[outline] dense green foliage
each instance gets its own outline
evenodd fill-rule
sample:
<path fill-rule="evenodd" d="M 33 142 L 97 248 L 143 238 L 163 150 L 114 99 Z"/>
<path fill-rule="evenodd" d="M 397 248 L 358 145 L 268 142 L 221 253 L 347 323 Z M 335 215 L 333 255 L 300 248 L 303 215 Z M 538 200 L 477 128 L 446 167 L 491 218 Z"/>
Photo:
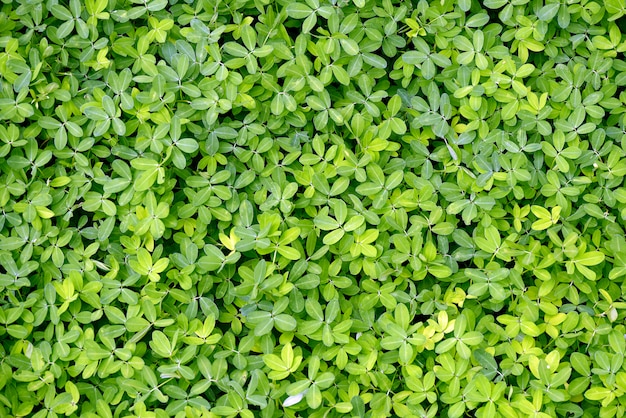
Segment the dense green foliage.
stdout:
<path fill-rule="evenodd" d="M 624 0 L 433 0 L 89 0 L 1 1 L 0 15 L 0 417 L 299 417 L 623 417 L 626 413 L 626 237 L 626 92 Z"/>

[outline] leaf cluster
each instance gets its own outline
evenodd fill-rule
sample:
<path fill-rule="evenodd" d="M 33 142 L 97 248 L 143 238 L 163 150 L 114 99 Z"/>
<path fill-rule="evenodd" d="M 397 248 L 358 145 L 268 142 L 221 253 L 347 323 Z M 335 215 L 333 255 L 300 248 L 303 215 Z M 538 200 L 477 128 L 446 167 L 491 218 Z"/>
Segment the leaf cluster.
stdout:
<path fill-rule="evenodd" d="M 626 285 L 626 73 L 623 0 L 468 0 L 414 1 L 392 0 L 34 0 L 0 3 L 0 417 L 336 417 L 622 417 L 626 407 Z"/>

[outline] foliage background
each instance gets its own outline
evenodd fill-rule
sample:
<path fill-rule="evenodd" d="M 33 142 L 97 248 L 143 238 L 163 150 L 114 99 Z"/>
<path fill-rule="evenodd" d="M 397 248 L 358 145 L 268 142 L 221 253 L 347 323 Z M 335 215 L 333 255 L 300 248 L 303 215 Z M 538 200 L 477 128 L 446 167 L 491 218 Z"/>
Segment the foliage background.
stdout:
<path fill-rule="evenodd" d="M 551 0 L 426 1 L 362 0 L 247 1 L 107 0 L 1 1 L 0 19 L 0 416 L 163 417 L 272 416 L 436 417 L 603 417 L 624 416 L 626 402 L 624 278 L 626 274 L 625 103 L 625 1 Z"/>

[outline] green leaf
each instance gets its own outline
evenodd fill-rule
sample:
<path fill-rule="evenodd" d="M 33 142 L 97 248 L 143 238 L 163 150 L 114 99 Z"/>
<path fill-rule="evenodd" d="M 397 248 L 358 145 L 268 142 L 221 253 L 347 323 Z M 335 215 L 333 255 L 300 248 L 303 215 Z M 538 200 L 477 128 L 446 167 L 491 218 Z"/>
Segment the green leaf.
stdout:
<path fill-rule="evenodd" d="M 204 247 L 204 251 L 206 255 L 202 256 L 198 261 L 198 266 L 203 270 L 208 272 L 218 270 L 222 265 L 226 258 L 224 255 L 216 246 L 209 244 Z"/>
<path fill-rule="evenodd" d="M 272 370 L 281 372 L 286 370 L 288 367 L 281 357 L 273 354 L 268 354 L 263 356 L 263 362 Z"/>
<path fill-rule="evenodd" d="M 287 14 L 291 17 L 295 19 L 304 19 L 308 17 L 315 12 L 306 5 L 301 3 L 293 2 L 286 7 Z"/>
<path fill-rule="evenodd" d="M 473 331 L 471 332 L 466 333 L 461 337 L 461 341 L 462 341 L 466 344 L 472 346 L 480 344 L 483 340 L 483 335 L 479 332 Z"/>
<path fill-rule="evenodd" d="M 592 266 L 597 265 L 603 262 L 605 258 L 604 254 L 598 251 L 593 252 L 588 252 L 580 255 L 573 259 L 574 262 L 584 266 Z"/>
<path fill-rule="evenodd" d="M 498 365 L 493 356 L 488 353 L 485 350 L 480 349 L 474 350 L 472 354 L 476 360 L 483 368 L 482 372 L 489 380 L 493 380 L 499 372 L 498 369 Z"/>
<path fill-rule="evenodd" d="M 559 10 L 560 4 L 561 3 L 550 3 L 552 4 L 547 4 L 540 9 L 537 14 L 537 17 L 542 21 L 551 21 L 557 14 Z"/>
<path fill-rule="evenodd" d="M 152 332 L 152 339 L 150 343 L 150 348 L 157 354 L 162 357 L 168 358 L 172 356 L 174 352 L 174 350 L 168 338 L 163 332 L 159 331 Z"/>
<path fill-rule="evenodd" d="M 199 146 L 197 141 L 191 138 L 182 138 L 175 143 L 176 147 L 182 151 L 182 152 L 190 154 L 198 150 Z"/>

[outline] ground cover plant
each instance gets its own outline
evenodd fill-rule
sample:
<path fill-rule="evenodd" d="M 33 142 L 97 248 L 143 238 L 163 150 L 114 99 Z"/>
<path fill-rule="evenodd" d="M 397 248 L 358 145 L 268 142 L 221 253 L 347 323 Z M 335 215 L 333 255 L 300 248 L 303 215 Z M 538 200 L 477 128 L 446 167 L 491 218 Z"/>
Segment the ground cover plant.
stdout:
<path fill-rule="evenodd" d="M 8 417 L 448 417 L 623 417 L 626 413 L 626 285 L 626 187 L 626 77 L 625 0 L 432 0 L 85 0 L 1 0 L 0 11 L 0 417 Z"/>

